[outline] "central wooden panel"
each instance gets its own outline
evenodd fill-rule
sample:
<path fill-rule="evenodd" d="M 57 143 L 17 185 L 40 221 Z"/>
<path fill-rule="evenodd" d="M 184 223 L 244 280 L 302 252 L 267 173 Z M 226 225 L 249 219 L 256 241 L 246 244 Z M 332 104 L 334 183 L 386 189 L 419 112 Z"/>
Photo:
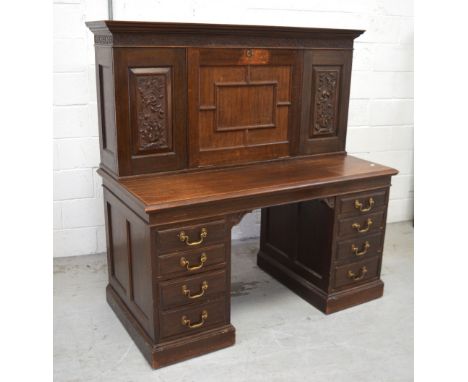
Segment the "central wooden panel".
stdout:
<path fill-rule="evenodd" d="M 296 107 L 296 88 L 295 83 L 297 75 L 298 53 L 286 50 L 245 49 L 189 49 L 188 55 L 189 63 L 189 87 L 192 91 L 189 96 L 190 166 L 201 166 L 240 163 L 250 161 L 271 159 L 289 156 L 291 151 L 291 138 L 292 126 L 295 122 L 292 109 Z"/>
<path fill-rule="evenodd" d="M 275 127 L 276 93 L 276 82 L 268 84 L 257 83 L 221 84 L 216 84 L 216 131 L 241 129 L 266 128 L 270 128 Z"/>

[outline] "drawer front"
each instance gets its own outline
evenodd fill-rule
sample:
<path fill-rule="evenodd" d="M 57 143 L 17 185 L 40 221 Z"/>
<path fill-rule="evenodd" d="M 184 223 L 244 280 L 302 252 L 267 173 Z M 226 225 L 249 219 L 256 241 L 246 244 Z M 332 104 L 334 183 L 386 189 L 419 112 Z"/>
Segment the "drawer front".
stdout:
<path fill-rule="evenodd" d="M 171 253 L 158 257 L 159 273 L 160 276 L 173 275 L 173 276 L 182 275 L 191 275 L 203 272 L 208 268 L 214 265 L 220 264 L 225 262 L 225 244 L 220 244 L 211 246 L 199 248 L 199 249 L 183 252 Z"/>
<path fill-rule="evenodd" d="M 382 254 L 383 240 L 383 233 L 379 233 L 374 235 L 369 235 L 338 242 L 337 247 L 335 260 L 338 262 L 347 261 L 359 261 L 378 254 Z"/>
<path fill-rule="evenodd" d="M 196 304 L 195 306 L 183 308 L 169 312 L 162 313 L 160 317 L 160 332 L 161 338 L 171 337 L 181 335 L 188 335 L 195 334 L 210 328 L 227 323 L 226 310 L 226 299 L 223 298 L 219 300 L 210 302 L 205 304 Z"/>
<path fill-rule="evenodd" d="M 226 234 L 226 225 L 224 221 L 214 221 L 206 223 L 188 226 L 184 226 L 163 230 L 158 230 L 156 233 L 156 250 L 158 255 L 172 251 L 180 251 L 205 247 L 211 244 L 224 241 Z"/>
<path fill-rule="evenodd" d="M 339 220 L 338 227 L 338 236 L 342 237 L 345 236 L 351 236 L 360 238 L 366 235 L 383 231 L 384 227 L 384 212 L 382 211 L 380 212 L 368 214 L 361 216 L 352 217 Z"/>
<path fill-rule="evenodd" d="M 360 215 L 373 212 L 378 209 L 386 205 L 386 200 L 387 190 L 380 190 L 376 191 L 350 195 L 341 197 L 339 201 L 339 212 L 342 214 L 347 214 Z"/>
<path fill-rule="evenodd" d="M 226 292 L 226 274 L 224 270 L 212 272 L 206 272 L 200 275 L 181 279 L 174 281 L 160 282 L 160 308 L 165 309 L 172 308 L 189 304 L 204 302 L 210 299 Z"/>
<path fill-rule="evenodd" d="M 379 276 L 379 267 L 381 259 L 381 255 L 377 257 L 374 257 L 364 261 L 347 264 L 337 267 L 335 269 L 334 289 L 345 287 L 351 287 L 365 282 Z"/>

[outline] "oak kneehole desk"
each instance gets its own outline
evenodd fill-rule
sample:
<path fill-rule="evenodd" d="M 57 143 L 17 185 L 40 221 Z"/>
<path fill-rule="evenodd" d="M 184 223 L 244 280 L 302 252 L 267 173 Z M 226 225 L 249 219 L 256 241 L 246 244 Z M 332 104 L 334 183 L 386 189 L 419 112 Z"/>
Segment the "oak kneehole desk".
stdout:
<path fill-rule="evenodd" d="M 230 321 L 230 301 L 231 229 L 247 212 L 262 208 L 260 248 L 257 262 L 260 267 L 323 312 L 330 313 L 380 297 L 384 291 L 380 274 L 390 182 L 396 170 L 347 155 L 345 149 L 353 41 L 363 31 L 280 27 L 99 21 L 86 23 L 95 35 L 101 163 L 99 173 L 103 179 L 109 276 L 107 300 L 152 367 L 156 368 L 234 344 L 235 330 Z"/>

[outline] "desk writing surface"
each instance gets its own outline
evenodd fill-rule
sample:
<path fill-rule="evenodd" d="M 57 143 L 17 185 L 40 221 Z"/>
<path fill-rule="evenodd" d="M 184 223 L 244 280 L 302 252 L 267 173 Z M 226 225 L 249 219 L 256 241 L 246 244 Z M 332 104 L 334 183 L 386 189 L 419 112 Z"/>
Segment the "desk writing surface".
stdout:
<path fill-rule="evenodd" d="M 220 200 L 227 200 L 241 196 L 266 194 L 273 191 L 283 191 L 343 182 L 358 179 L 395 175 L 397 170 L 348 155 L 331 155 L 318 158 L 302 158 L 243 166 L 183 173 L 147 176 L 120 180 L 119 183 L 144 204 L 146 211 L 155 211 L 159 209 Z"/>

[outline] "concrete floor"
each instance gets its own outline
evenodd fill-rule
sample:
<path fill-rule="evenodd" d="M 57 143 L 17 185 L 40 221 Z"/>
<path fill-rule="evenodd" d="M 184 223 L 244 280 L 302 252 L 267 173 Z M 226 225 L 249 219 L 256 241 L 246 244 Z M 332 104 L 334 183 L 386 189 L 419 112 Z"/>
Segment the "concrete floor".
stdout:
<path fill-rule="evenodd" d="M 413 231 L 411 223 L 388 224 L 382 275 L 386 287 L 383 298 L 327 316 L 323 314 L 256 267 L 256 255 L 259 243 L 255 240 L 234 243 L 232 268 L 232 323 L 236 328 L 236 345 L 216 352 L 154 371 L 149 366 L 105 301 L 105 288 L 107 281 L 106 259 L 104 255 L 96 255 L 54 259 L 54 381 L 130 381 L 205 382 L 254 381 L 283 382 L 305 381 L 328 382 L 374 382 L 413 381 Z"/>

